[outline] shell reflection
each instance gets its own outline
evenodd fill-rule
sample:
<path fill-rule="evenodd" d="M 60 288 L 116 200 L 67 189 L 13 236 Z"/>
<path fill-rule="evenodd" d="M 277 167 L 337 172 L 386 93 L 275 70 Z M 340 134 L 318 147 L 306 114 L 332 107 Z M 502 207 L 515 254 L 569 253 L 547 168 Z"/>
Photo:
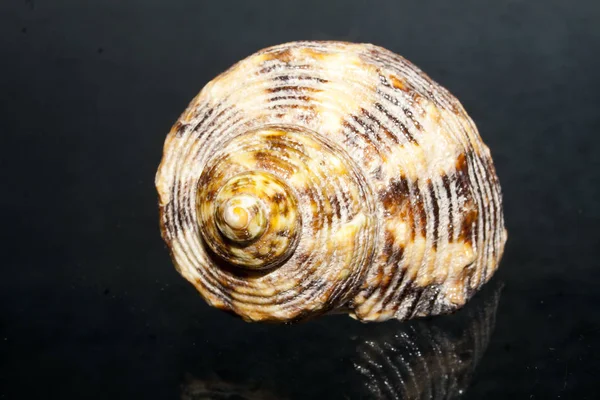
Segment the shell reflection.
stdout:
<path fill-rule="evenodd" d="M 359 346 L 359 354 L 354 363 L 356 370 L 361 374 L 366 394 L 359 398 L 386 399 L 420 399 L 425 400 L 452 399 L 460 397 L 468 388 L 473 372 L 486 349 L 495 324 L 495 313 L 499 293 L 496 293 L 489 303 L 470 312 L 468 325 L 463 330 L 424 321 L 412 324 L 395 332 L 380 333 L 375 340 L 367 340 Z"/>
<path fill-rule="evenodd" d="M 318 332 L 324 327 L 315 323 L 297 336 L 284 334 L 283 343 L 277 343 L 279 330 L 268 332 L 264 338 L 248 338 L 256 346 L 249 350 L 246 343 L 238 348 L 224 343 L 223 350 L 216 351 L 218 360 L 206 359 L 207 368 L 212 371 L 205 374 L 207 378 L 197 379 L 188 374 L 182 387 L 182 400 L 217 399 L 240 399 L 255 400 L 320 398 L 335 399 L 426 399 L 430 400 L 459 398 L 467 391 L 475 369 L 484 354 L 495 326 L 496 312 L 500 296 L 500 286 L 496 284 L 481 293 L 464 309 L 454 315 L 405 323 L 395 321 L 374 325 L 353 324 L 346 336 L 324 340 L 318 338 Z M 224 366 L 220 371 L 216 365 L 220 362 Z M 308 337 L 319 339 L 314 343 Z"/>
<path fill-rule="evenodd" d="M 224 381 L 216 377 L 203 380 L 195 379 L 191 377 L 186 377 L 187 381 L 183 386 L 181 400 L 220 400 L 224 399 L 251 400 L 278 400 L 282 398 L 270 392 L 261 388 L 259 383 L 250 384 L 246 386 Z"/>

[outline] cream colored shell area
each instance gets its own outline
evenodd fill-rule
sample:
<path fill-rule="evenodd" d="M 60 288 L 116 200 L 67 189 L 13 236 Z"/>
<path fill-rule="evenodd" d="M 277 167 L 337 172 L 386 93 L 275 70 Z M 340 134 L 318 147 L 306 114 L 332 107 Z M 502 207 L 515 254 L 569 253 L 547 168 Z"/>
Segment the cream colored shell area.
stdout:
<path fill-rule="evenodd" d="M 378 46 L 335 42 L 294 42 L 263 50 L 241 61 L 209 83 L 192 102 L 168 135 L 156 181 L 160 201 L 163 236 L 169 245 L 174 262 L 182 275 L 196 286 L 205 299 L 214 306 L 235 312 L 248 320 L 291 320 L 321 313 L 339 305 L 349 309 L 352 316 L 365 321 L 395 318 L 404 319 L 447 312 L 462 306 L 493 274 L 501 257 L 506 237 L 503 221 L 501 193 L 488 148 L 483 144 L 475 126 L 458 101 L 447 91 L 402 57 Z M 360 184 L 372 205 L 373 235 L 373 253 L 370 263 L 353 270 L 336 285 L 341 275 L 331 274 L 315 265 L 292 273 L 284 267 L 258 276 L 229 275 L 213 265 L 199 235 L 195 203 L 198 181 L 206 164 L 237 137 L 266 126 L 291 126 L 300 131 L 318 135 L 348 157 L 355 175 L 348 180 Z M 303 253 L 297 251 L 284 265 L 293 265 Z M 321 210 L 301 210 L 302 216 Z"/>

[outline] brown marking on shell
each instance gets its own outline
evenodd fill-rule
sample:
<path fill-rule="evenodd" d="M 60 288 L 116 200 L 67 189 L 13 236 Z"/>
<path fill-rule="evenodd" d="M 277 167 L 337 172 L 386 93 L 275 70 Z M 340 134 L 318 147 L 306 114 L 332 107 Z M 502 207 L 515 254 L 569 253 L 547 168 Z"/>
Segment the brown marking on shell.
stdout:
<path fill-rule="evenodd" d="M 382 254 L 383 258 L 388 265 L 396 266 L 396 268 L 401 268 L 399 264 L 403 257 L 404 256 L 405 246 L 399 243 L 402 239 L 397 237 L 395 233 L 386 229 L 385 234 L 385 242 Z M 378 271 L 378 282 L 380 282 L 381 288 L 382 290 L 386 290 L 390 285 L 392 277 L 389 273 L 381 276 L 383 271 Z"/>
<path fill-rule="evenodd" d="M 451 179 L 446 173 L 442 178 L 442 184 L 446 194 L 449 198 L 451 195 Z M 454 236 L 454 225 L 452 221 L 450 221 L 447 226 L 448 232 L 448 236 L 451 240 Z M 448 215 L 451 216 L 454 214 L 453 205 L 452 201 L 451 200 L 448 204 Z"/>
<path fill-rule="evenodd" d="M 417 200 L 411 209 L 411 220 L 413 225 L 412 228 L 413 233 L 420 236 L 426 236 L 427 211 L 425 208 L 425 204 L 422 199 L 423 199 L 423 195 L 418 185 L 415 185 L 414 190 L 414 196 Z M 414 236 L 412 237 L 413 241 L 414 241 Z"/>
<path fill-rule="evenodd" d="M 437 297 L 438 297 L 441 291 L 440 287 L 434 284 L 423 288 L 421 292 L 419 297 L 419 301 L 415 302 L 415 306 L 413 312 L 411 313 L 411 317 L 425 317 L 431 315 L 433 312 Z"/>
<path fill-rule="evenodd" d="M 287 85 L 283 86 L 279 86 L 267 88 L 266 91 L 269 93 L 279 93 L 284 92 L 299 93 L 303 93 L 307 92 L 310 93 L 318 93 L 322 91 L 322 89 L 312 87 L 295 85 Z"/>
<path fill-rule="evenodd" d="M 465 206 L 463 213 L 463 219 L 461 223 L 460 232 L 458 236 L 458 240 L 467 243 L 472 243 L 477 240 L 477 235 L 476 230 L 478 219 L 479 214 L 472 202 L 468 202 Z"/>
<path fill-rule="evenodd" d="M 320 210 L 320 203 L 316 199 L 312 191 L 308 189 L 304 194 L 309 200 L 311 208 L 311 226 L 313 231 L 316 232 L 320 231 L 323 227 L 324 223 L 328 220 L 329 214 L 325 213 L 326 212 Z"/>
<path fill-rule="evenodd" d="M 307 104 L 272 104 L 268 106 L 270 107 L 269 108 L 274 110 L 281 109 L 302 109 L 311 113 L 315 113 L 315 108 L 313 105 Z M 306 96 L 302 96 L 299 100 L 307 101 L 310 98 Z M 291 97 L 286 98 L 290 100 Z M 285 98 L 279 98 L 282 99 L 287 99 Z"/>
<path fill-rule="evenodd" d="M 466 172 L 465 173 L 467 166 L 467 158 L 465 154 L 461 153 L 458 158 L 456 162 L 455 169 L 457 173 L 461 173 L 465 174 Z"/>
<path fill-rule="evenodd" d="M 201 117 L 201 118 L 196 121 L 194 121 L 194 125 L 198 127 L 209 128 L 204 126 L 205 122 L 210 118 L 212 117 L 216 109 L 217 110 L 218 110 L 218 106 L 214 108 L 209 108 L 205 110 L 202 110 Z M 183 120 L 182 123 L 187 124 L 191 124 L 193 119 L 195 115 L 194 113 L 190 111 L 186 115 Z"/>
<path fill-rule="evenodd" d="M 285 156 L 285 152 L 277 152 L 279 153 L 277 157 L 272 156 L 273 150 L 277 150 L 277 146 L 273 146 L 268 150 L 254 152 L 254 157 L 256 160 L 256 164 L 257 168 L 266 170 L 270 170 L 275 169 L 282 173 L 283 175 L 288 176 L 292 175 L 295 171 L 294 167 L 285 161 L 285 159 L 281 156 Z"/>
<path fill-rule="evenodd" d="M 183 122 L 178 120 L 172 127 L 170 132 L 173 134 L 173 132 L 176 136 L 180 137 L 183 133 L 183 129 L 184 130 L 186 126 Z"/>
<path fill-rule="evenodd" d="M 410 193 L 409 190 L 409 183 L 405 177 L 400 176 L 400 177 L 392 179 L 388 186 L 383 189 L 379 196 L 381 202 L 384 208 L 389 215 L 394 215 L 398 213 L 398 209 L 404 205 L 409 198 Z"/>
<path fill-rule="evenodd" d="M 293 55 L 292 50 L 288 48 L 289 49 L 282 49 L 282 50 L 265 53 L 265 59 L 268 60 L 276 60 L 280 61 L 284 63 L 288 63 L 293 60 Z"/>
<path fill-rule="evenodd" d="M 380 164 L 386 162 L 387 158 L 387 145 L 382 145 L 387 142 L 390 142 L 390 145 L 398 145 L 399 143 L 398 138 L 386 129 L 383 126 L 382 121 L 371 112 L 365 108 L 361 108 L 361 117 L 364 118 L 372 124 L 369 125 L 365 124 L 368 133 L 365 137 L 367 144 L 365 149 L 366 155 L 366 160 L 367 164 L 376 159 Z"/>
<path fill-rule="evenodd" d="M 269 167 L 276 163 L 274 160 L 267 151 L 257 151 L 254 153 L 254 157 L 257 163 L 257 167 L 263 169 L 267 170 L 271 169 Z"/>
<path fill-rule="evenodd" d="M 177 223 L 179 227 L 175 229 L 181 230 L 190 225 L 191 225 L 192 221 L 190 215 L 189 210 L 182 208 L 175 208 L 173 203 L 170 203 L 171 209 Z M 185 193 L 187 188 L 187 184 L 180 184 L 173 188 L 172 198 L 179 198 L 183 197 L 182 193 Z"/>
<path fill-rule="evenodd" d="M 211 186 L 207 193 L 206 197 L 207 201 L 214 201 L 214 200 L 216 197 L 217 192 L 217 188 Z"/>
<path fill-rule="evenodd" d="M 303 75 L 280 75 L 273 77 L 273 80 L 278 81 L 282 81 L 286 82 L 289 81 L 293 79 L 303 81 L 313 81 L 320 84 L 324 84 L 329 82 L 328 80 L 323 78 Z"/>
<path fill-rule="evenodd" d="M 438 237 L 439 237 L 438 233 L 440 218 L 440 208 L 438 202 L 434 200 L 432 203 L 431 213 L 429 215 L 433 222 L 433 230 L 432 235 L 433 239 L 432 242 L 432 246 L 433 250 L 437 250 L 438 241 Z M 430 198 L 434 199 L 437 197 L 433 187 L 433 183 L 429 180 L 427 185 L 429 193 Z"/>
<path fill-rule="evenodd" d="M 284 194 L 279 192 L 272 196 L 271 199 L 272 201 L 278 203 L 284 203 L 285 199 L 285 196 L 283 195 Z"/>
<path fill-rule="evenodd" d="M 408 275 L 408 270 L 402 270 L 400 273 L 400 277 L 395 286 L 390 289 L 396 293 L 397 297 L 388 297 L 382 302 L 381 307 L 382 310 L 389 308 L 394 312 L 397 312 L 403 304 L 408 304 L 409 307 L 415 307 L 415 302 L 410 300 L 411 298 L 416 292 L 413 278 Z M 402 299 L 402 302 L 399 302 L 398 299 Z M 405 314 L 410 315 L 410 311 Z"/>
<path fill-rule="evenodd" d="M 358 115 L 352 115 L 347 119 L 352 120 L 353 124 L 346 120 L 342 121 L 342 125 L 346 133 L 345 140 L 349 146 L 355 145 L 359 143 L 365 152 L 371 159 L 378 156 L 379 152 L 376 146 L 373 145 L 370 134 L 372 130 L 370 126 Z M 361 129 L 357 129 L 354 124 L 360 125 Z M 361 114 L 365 110 L 361 108 Z"/>
<path fill-rule="evenodd" d="M 176 219 L 172 217 L 174 207 L 173 203 L 168 203 L 167 205 L 160 208 L 161 217 L 160 222 L 161 235 L 171 250 L 171 245 L 174 234 L 177 230 L 175 223 Z"/>
<path fill-rule="evenodd" d="M 393 74 L 389 74 L 389 78 L 393 87 L 400 90 L 405 91 L 408 89 L 405 80 L 400 78 Z"/>
<path fill-rule="evenodd" d="M 306 102 L 310 102 L 312 100 L 310 96 L 304 95 L 294 94 L 291 94 L 287 95 L 283 95 L 272 97 L 268 101 L 274 102 L 280 100 L 298 100 Z M 276 105 L 272 107 L 286 107 L 297 108 L 305 105 L 291 104 L 293 105 Z M 308 108 L 311 109 L 313 108 Z"/>
<path fill-rule="evenodd" d="M 404 106 L 403 111 L 406 116 L 413 124 L 418 131 L 422 131 L 423 129 L 419 122 L 415 117 L 413 114 L 412 110 Z"/>
<path fill-rule="evenodd" d="M 327 200 L 330 205 L 332 209 L 332 214 L 336 216 L 336 218 L 341 219 L 342 217 L 342 210 L 341 203 L 337 197 L 333 196 L 332 196 L 327 199 Z"/>
<path fill-rule="evenodd" d="M 331 56 L 331 53 L 326 51 L 321 51 L 316 49 L 305 47 L 307 48 L 303 48 L 300 52 L 303 56 L 309 57 L 316 60 L 322 61 Z"/>
<path fill-rule="evenodd" d="M 399 128 L 402 133 L 404 138 L 408 141 L 412 143 L 416 143 L 416 142 L 413 136 L 409 131 L 404 123 L 400 121 L 397 117 L 393 115 L 380 103 L 376 103 L 375 106 L 376 109 L 381 112 L 392 122 L 395 127 Z M 398 138 L 394 141 L 398 142 Z"/>
<path fill-rule="evenodd" d="M 383 127 L 382 131 L 384 135 L 383 136 L 394 143 L 395 144 L 399 144 L 399 141 L 396 135 L 394 135 L 388 130 L 384 128 Z M 404 128 L 403 131 L 405 128 L 404 126 Z M 385 159 L 384 160 L 385 162 Z"/>

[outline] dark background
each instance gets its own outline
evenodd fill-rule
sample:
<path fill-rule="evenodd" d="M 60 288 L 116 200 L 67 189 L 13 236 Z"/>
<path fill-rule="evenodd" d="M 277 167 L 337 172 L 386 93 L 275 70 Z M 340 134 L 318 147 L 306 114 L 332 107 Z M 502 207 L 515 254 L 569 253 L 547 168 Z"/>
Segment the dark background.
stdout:
<path fill-rule="evenodd" d="M 599 235 L 600 121 L 600 1 L 517 0 L 472 1 L 302 1 L 28 0 L 0 1 L 0 91 L 1 173 L 0 399 L 55 398 L 180 398 L 190 379 L 209 379 L 278 393 L 275 398 L 362 398 L 350 366 L 362 335 L 401 331 L 411 324 L 362 325 L 344 316 L 333 316 L 296 326 L 251 325 L 208 307 L 174 269 L 159 234 L 157 202 L 153 181 L 167 131 L 202 85 L 235 62 L 265 46 L 299 39 L 332 39 L 375 43 L 407 57 L 458 97 L 477 124 L 484 140 L 490 146 L 502 186 L 509 239 L 501 268 L 491 284 L 504 285 L 489 345 L 470 381 L 464 398 L 597 399 L 600 351 Z M 239 394 L 221 398 L 245 398 Z"/>

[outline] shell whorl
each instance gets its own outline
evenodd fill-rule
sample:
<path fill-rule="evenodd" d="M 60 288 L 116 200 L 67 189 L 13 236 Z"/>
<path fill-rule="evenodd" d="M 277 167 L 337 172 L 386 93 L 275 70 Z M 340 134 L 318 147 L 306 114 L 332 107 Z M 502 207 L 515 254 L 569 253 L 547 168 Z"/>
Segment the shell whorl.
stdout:
<path fill-rule="evenodd" d="M 223 179 L 225 172 L 212 169 L 201 178 L 201 188 L 198 193 L 198 205 L 199 227 L 205 242 L 218 257 L 238 267 L 252 269 L 267 269 L 286 259 L 294 249 L 301 226 L 295 196 L 279 178 L 267 172 L 256 170 L 242 172 L 227 179 Z M 229 169 L 227 161 L 222 167 Z"/>
<path fill-rule="evenodd" d="M 462 106 L 452 95 L 403 58 L 377 46 L 334 42 L 294 42 L 265 49 L 243 60 L 205 86 L 171 130 L 165 144 L 164 155 L 156 179 L 160 202 L 162 231 L 179 272 L 194 285 L 211 305 L 235 312 L 247 320 L 292 321 L 316 315 L 344 305 L 353 317 L 363 320 L 402 319 L 451 311 L 463 305 L 497 268 L 506 238 L 502 213 L 500 189 L 489 152 Z"/>

